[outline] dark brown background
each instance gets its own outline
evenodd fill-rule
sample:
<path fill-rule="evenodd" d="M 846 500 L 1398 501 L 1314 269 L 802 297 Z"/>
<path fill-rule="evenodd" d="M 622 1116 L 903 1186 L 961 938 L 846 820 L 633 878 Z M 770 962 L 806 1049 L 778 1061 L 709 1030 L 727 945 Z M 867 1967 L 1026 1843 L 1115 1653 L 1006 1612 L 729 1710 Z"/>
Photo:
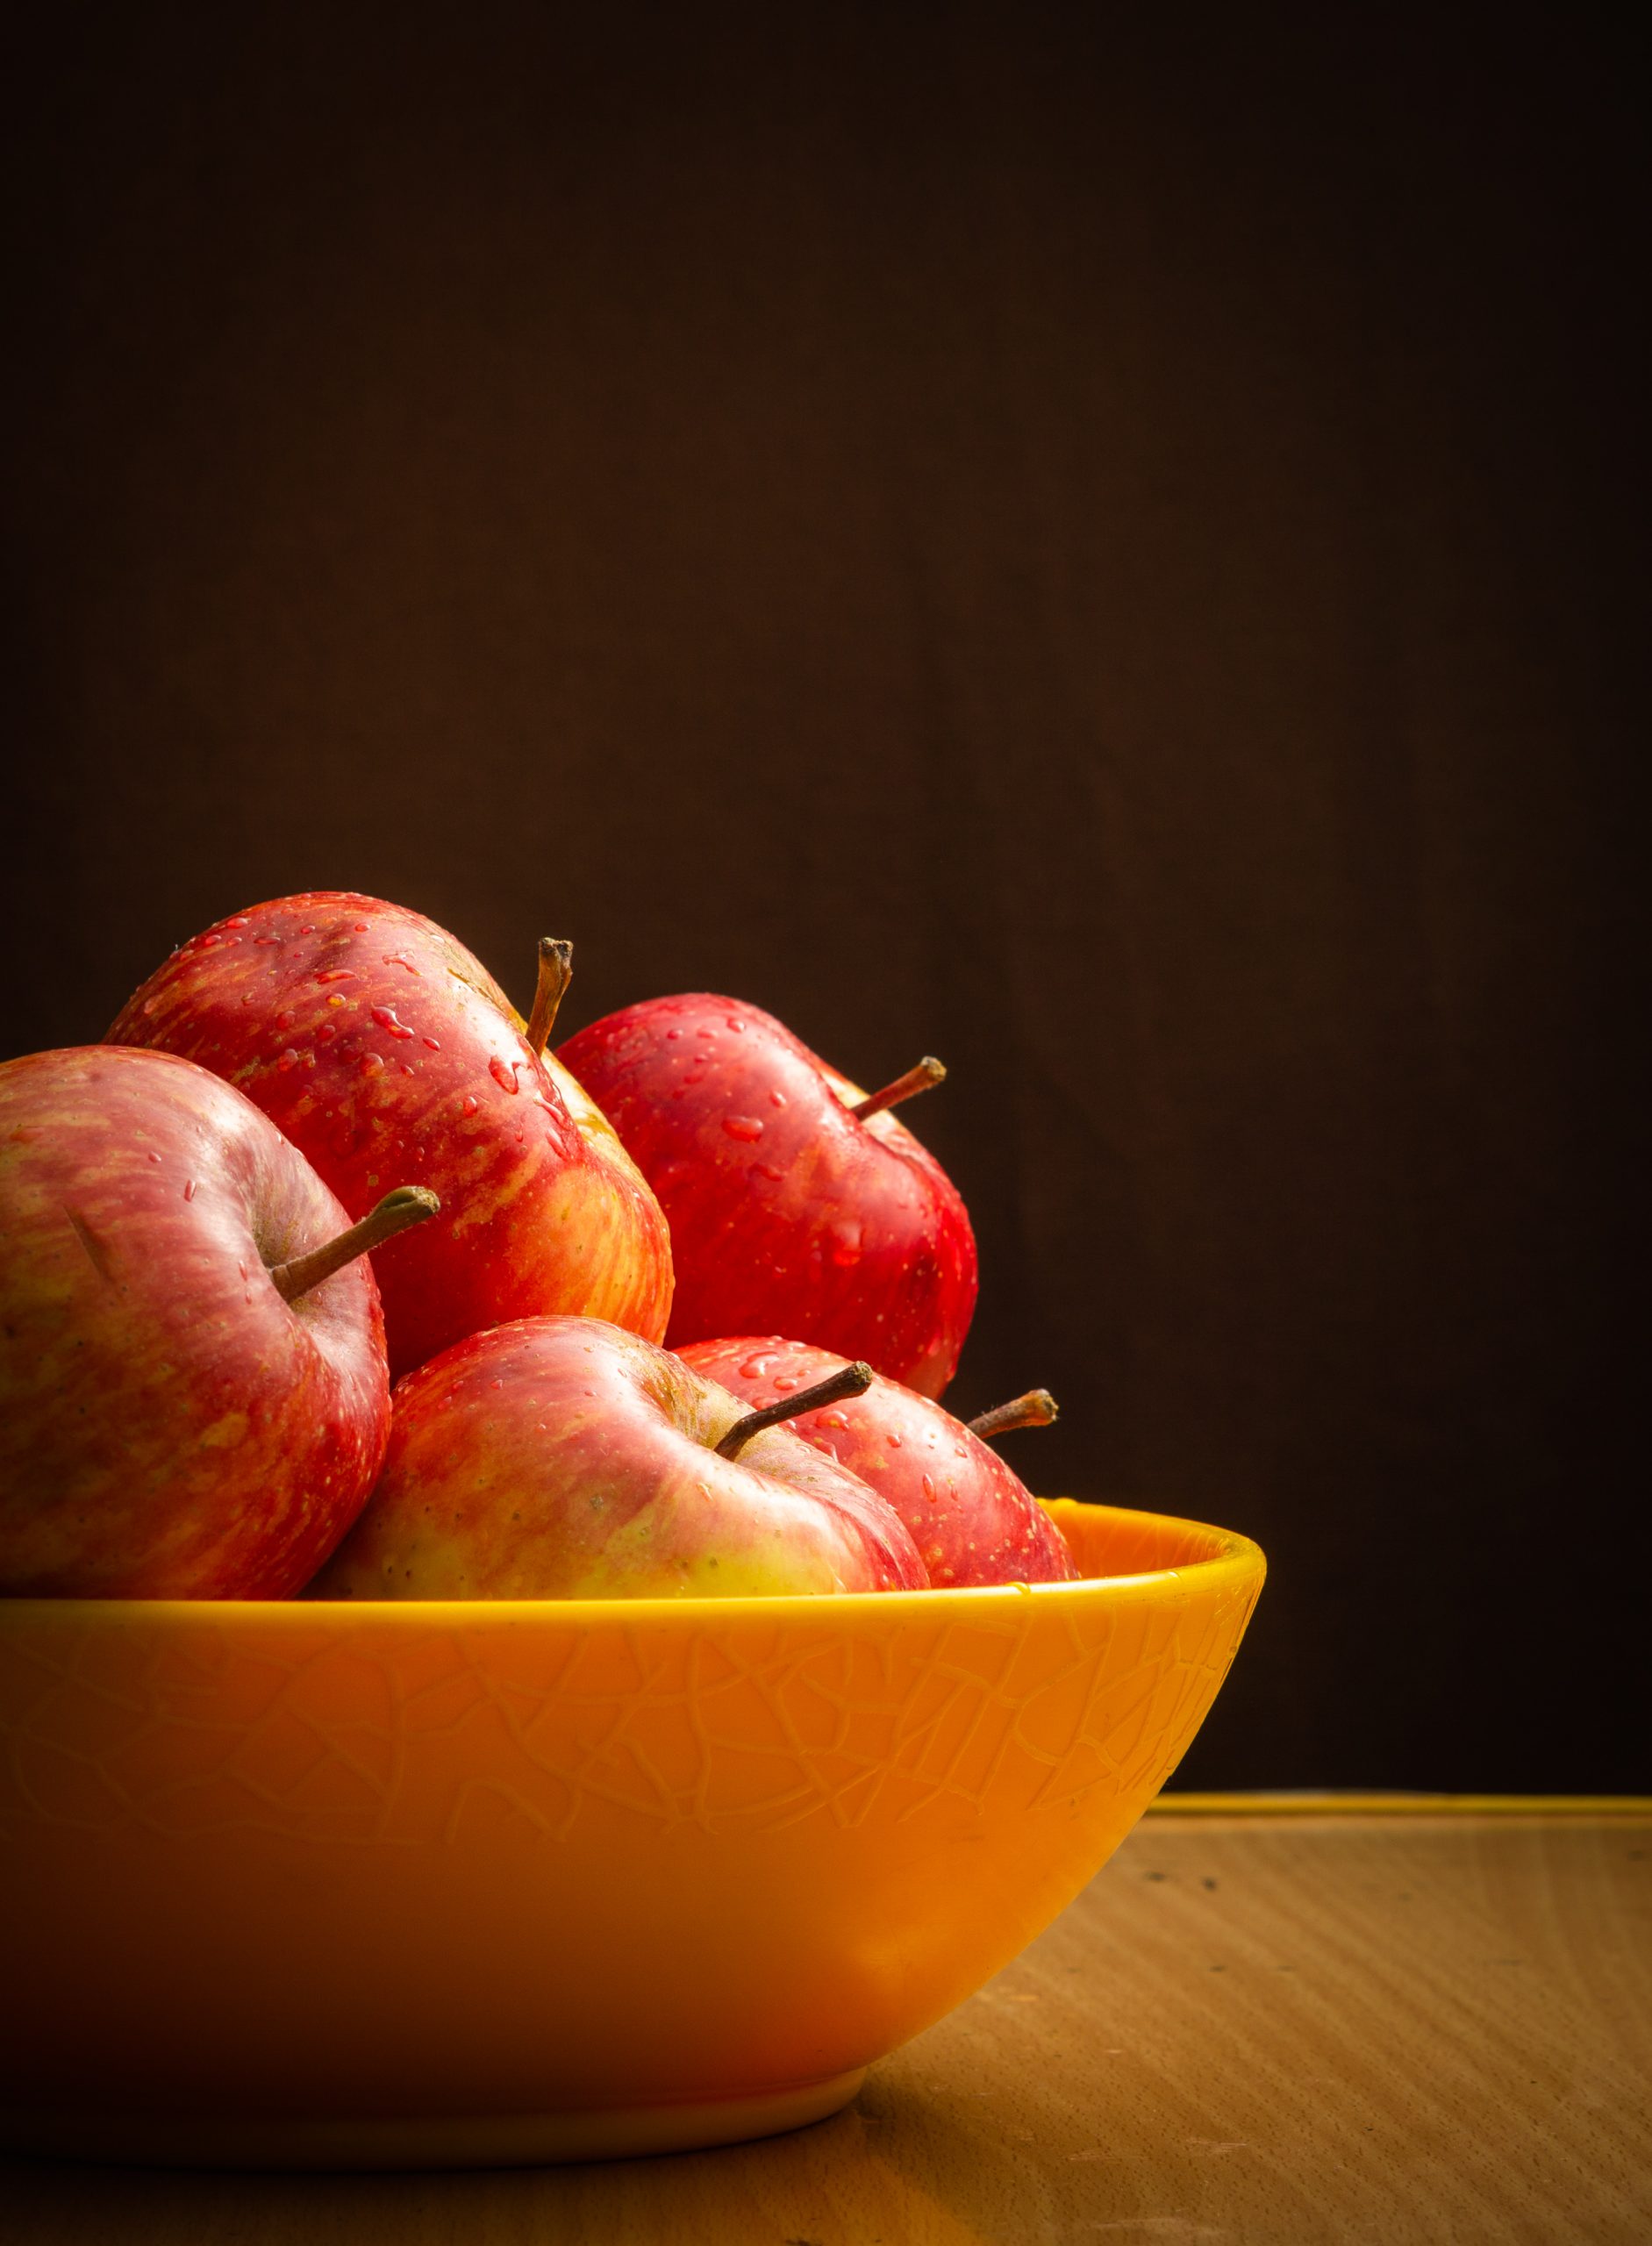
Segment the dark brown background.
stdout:
<path fill-rule="evenodd" d="M 18 751 L 4 910 L 4 1051 L 92 1038 L 173 941 L 246 902 L 309 884 L 379 891 L 448 922 L 522 994 L 542 930 L 578 941 L 570 1025 L 637 995 L 707 986 L 764 1004 L 865 1082 L 934 1049 L 955 1072 L 916 1120 L 964 1187 L 982 1236 L 985 1295 L 955 1397 L 970 1408 L 1042 1379 L 1065 1401 L 1062 1426 L 1012 1454 L 1041 1487 L 1138 1494 L 1255 1533 L 1275 1575 L 1234 1680 L 1184 1774 L 1200 1782 L 1596 1789 L 1646 1782 L 1628 1689 L 1629 1315 L 1643 1289 L 1644 1228 L 1627 1093 L 1629 855 L 1620 796 L 1641 609 L 1627 463 L 1644 399 L 1626 354 L 1640 271 L 1624 224 L 1634 160 L 1624 58 L 1559 18 L 1349 33 L 1237 10 L 1216 30 L 1182 11 L 843 8 L 52 12 L 7 69 L 14 175 L 6 733 Z"/>

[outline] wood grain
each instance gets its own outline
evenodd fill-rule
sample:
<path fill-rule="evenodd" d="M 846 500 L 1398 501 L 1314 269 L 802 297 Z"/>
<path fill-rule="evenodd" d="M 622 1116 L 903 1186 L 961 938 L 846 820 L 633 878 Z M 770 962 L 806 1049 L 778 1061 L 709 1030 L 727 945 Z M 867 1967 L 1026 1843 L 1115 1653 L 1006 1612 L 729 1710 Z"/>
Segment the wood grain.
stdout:
<path fill-rule="evenodd" d="M 0 2236 L 20 2246 L 518 2246 L 551 2238 L 572 2246 L 1036 2246 L 1086 2239 L 1436 2242 L 1630 2242 L 1652 2233 L 1652 1817 L 1349 1813 L 1214 1813 L 1148 1820 L 1055 1927 L 973 2001 L 875 2071 L 855 2109 L 812 2130 L 732 2151 L 557 2171 L 432 2178 L 229 2178 L 9 2164 L 0 2171 Z"/>

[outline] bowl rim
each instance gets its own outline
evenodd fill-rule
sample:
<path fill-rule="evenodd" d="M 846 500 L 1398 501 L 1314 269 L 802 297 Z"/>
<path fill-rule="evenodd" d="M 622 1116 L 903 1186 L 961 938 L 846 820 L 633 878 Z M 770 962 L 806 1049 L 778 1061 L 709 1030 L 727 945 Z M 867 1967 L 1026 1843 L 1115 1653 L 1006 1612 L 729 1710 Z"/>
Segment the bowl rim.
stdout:
<path fill-rule="evenodd" d="M 489 1626 L 518 1627 L 527 1621 L 597 1625 L 784 1620 L 879 1615 L 912 1620 L 960 1611 L 969 1614 L 1030 1601 L 1068 1603 L 1152 1597 L 1170 1583 L 1207 1593 L 1227 1577 L 1234 1586 L 1262 1584 L 1268 1563 L 1259 1545 L 1244 1534 L 1193 1519 L 1137 1507 L 1061 1497 L 1039 1500 L 1059 1525 L 1066 1514 L 1105 1514 L 1117 1520 L 1184 1532 L 1211 1547 L 1198 1556 L 1150 1569 L 1054 1582 L 845 1592 L 834 1595 L 776 1594 L 621 1599 L 307 1599 L 303 1597 L 261 1599 L 0 1597 L 0 1631 L 48 1619 L 86 1626 L 165 1622 L 186 1627 L 232 1620 L 264 1631 L 315 1627 L 326 1621 L 411 1631 Z"/>

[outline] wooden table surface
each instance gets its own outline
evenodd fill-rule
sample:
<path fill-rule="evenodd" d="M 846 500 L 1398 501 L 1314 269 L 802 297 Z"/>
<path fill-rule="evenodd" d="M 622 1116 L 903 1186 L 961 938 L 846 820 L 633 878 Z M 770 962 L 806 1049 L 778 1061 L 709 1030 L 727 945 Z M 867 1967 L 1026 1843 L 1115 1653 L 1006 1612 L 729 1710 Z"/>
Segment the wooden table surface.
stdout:
<path fill-rule="evenodd" d="M 852 2109 L 789 2137 L 710 2153 L 557 2170 L 413 2178 L 190 2175 L 0 2163 L 0 2238 L 39 2246 L 535 2246 L 540 2240 L 583 2246 L 955 2246 L 1083 2240 L 1468 2242 L 1645 2241 L 1652 2228 L 1652 1804 L 1421 1804 L 1398 1799 L 1179 1797 L 1150 1815 L 1083 1896 L 1025 1956 L 953 2016 L 875 2070 Z"/>

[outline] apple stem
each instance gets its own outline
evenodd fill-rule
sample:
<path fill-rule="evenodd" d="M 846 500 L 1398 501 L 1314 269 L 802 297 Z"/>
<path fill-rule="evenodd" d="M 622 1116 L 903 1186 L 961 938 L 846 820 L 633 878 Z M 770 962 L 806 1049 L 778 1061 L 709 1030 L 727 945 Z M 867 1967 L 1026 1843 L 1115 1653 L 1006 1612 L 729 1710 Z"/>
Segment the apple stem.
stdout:
<path fill-rule="evenodd" d="M 564 939 L 540 938 L 538 948 L 538 978 L 533 1007 L 526 1034 L 526 1041 L 537 1057 L 543 1055 L 562 998 L 571 981 L 572 943 Z"/>
<path fill-rule="evenodd" d="M 862 1361 L 846 1365 L 827 1378 L 738 1420 L 714 1447 L 718 1456 L 732 1461 L 749 1440 L 769 1428 L 802 1413 L 865 1392 L 875 1377 L 872 1368 Z"/>
<path fill-rule="evenodd" d="M 1058 1407 L 1048 1390 L 1040 1389 L 1026 1392 L 966 1422 L 969 1431 L 981 1440 L 989 1440 L 1007 1431 L 1026 1427 L 1048 1426 L 1058 1418 Z"/>
<path fill-rule="evenodd" d="M 366 1217 L 335 1239 L 296 1258 L 268 1268 L 270 1279 L 286 1301 L 292 1303 L 358 1256 L 378 1247 L 399 1233 L 437 1213 L 441 1205 L 435 1192 L 420 1186 L 401 1186 L 386 1194 Z"/>
<path fill-rule="evenodd" d="M 848 1112 L 864 1120 L 940 1084 L 948 1074 L 944 1065 L 933 1056 L 925 1056 L 912 1068 L 889 1084 L 851 1106 Z"/>

